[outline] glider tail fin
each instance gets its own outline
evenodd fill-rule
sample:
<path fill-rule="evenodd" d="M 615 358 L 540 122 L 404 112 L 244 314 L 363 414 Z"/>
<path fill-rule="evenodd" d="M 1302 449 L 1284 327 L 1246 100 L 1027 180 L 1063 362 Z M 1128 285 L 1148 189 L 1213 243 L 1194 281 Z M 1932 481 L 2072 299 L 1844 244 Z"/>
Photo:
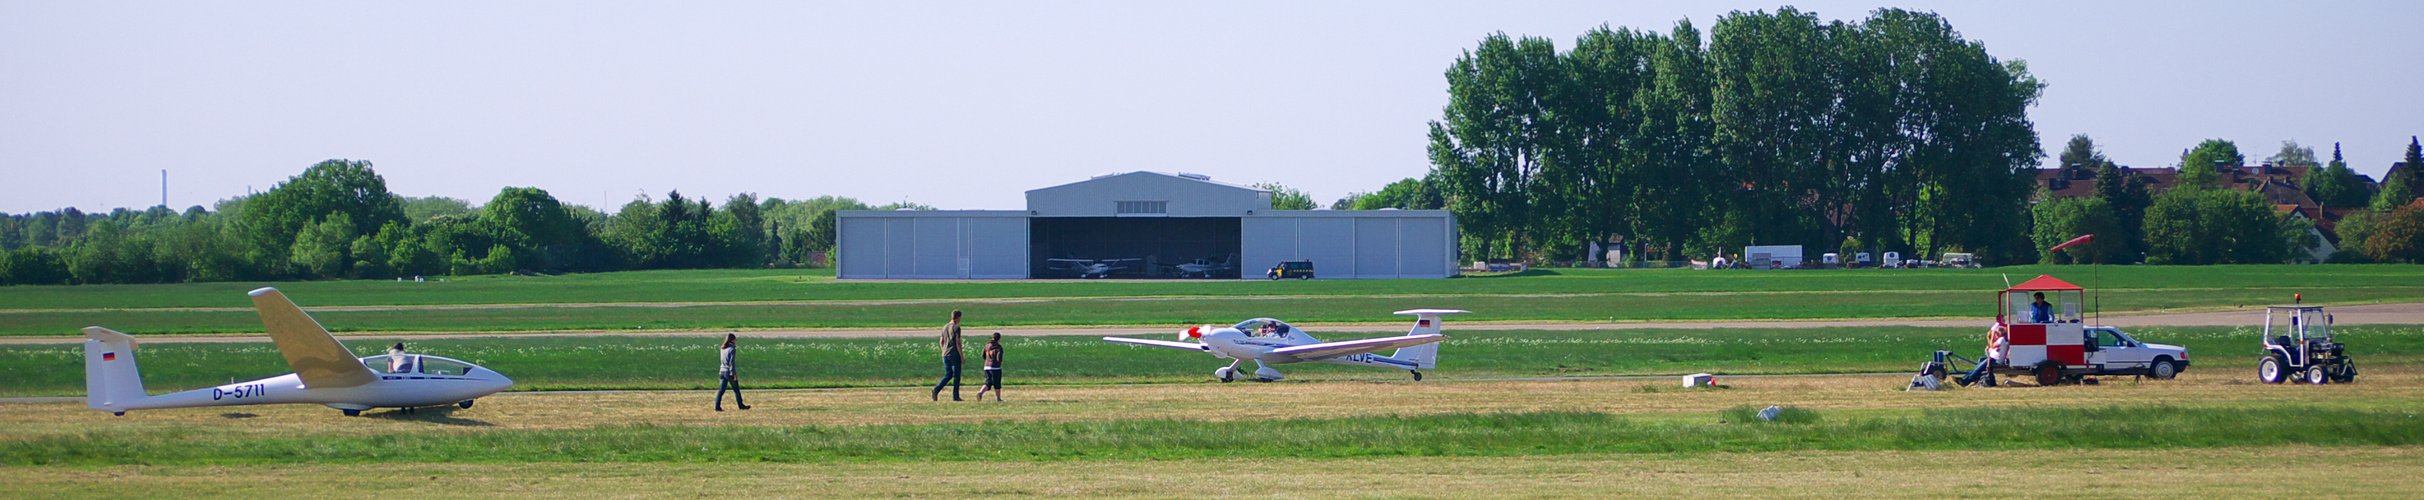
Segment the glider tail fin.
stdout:
<path fill-rule="evenodd" d="M 1397 315 L 1417 315 L 1417 321 L 1407 335 L 1429 335 L 1442 334 L 1442 316 L 1452 314 L 1462 314 L 1468 311 L 1447 309 L 1416 309 L 1396 312 Z M 1389 357 L 1416 363 L 1420 369 L 1436 368 L 1439 341 L 1395 350 Z"/>
<path fill-rule="evenodd" d="M 1433 342 L 1420 345 L 1398 349 L 1389 356 L 1404 361 L 1416 363 L 1419 369 L 1431 369 L 1436 367 L 1439 342 Z"/>
<path fill-rule="evenodd" d="M 88 391 L 87 401 L 90 408 L 104 411 L 121 412 L 150 397 L 144 388 L 135 357 L 135 343 L 130 335 L 93 325 L 84 329 L 86 335 L 85 350 Z"/>

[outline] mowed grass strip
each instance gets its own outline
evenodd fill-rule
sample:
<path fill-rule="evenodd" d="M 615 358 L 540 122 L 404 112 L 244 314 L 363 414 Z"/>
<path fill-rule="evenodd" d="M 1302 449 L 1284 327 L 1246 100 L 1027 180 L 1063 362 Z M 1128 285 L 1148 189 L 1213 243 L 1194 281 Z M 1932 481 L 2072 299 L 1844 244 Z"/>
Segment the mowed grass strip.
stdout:
<path fill-rule="evenodd" d="M 133 498 L 174 491 L 182 498 L 308 498 L 371 486 L 384 496 L 458 497 L 474 491 L 482 498 L 705 497 L 747 495 L 788 498 L 970 498 L 1012 496 L 1187 498 L 1343 495 L 1394 498 L 1600 498 L 1821 497 L 1834 498 L 2059 497 L 2146 497 L 2138 492 L 2158 491 L 2165 497 L 2212 498 L 2279 496 L 2284 485 L 2296 484 L 2299 495 L 2323 498 L 2413 498 L 2424 495 L 2424 482 L 2414 481 L 2413 471 L 2424 467 L 2424 448 L 2278 446 L 2128 450 L 2001 450 L 1986 458 L 1973 451 L 1821 451 L 1754 453 L 1594 454 L 1506 457 L 1431 457 L 1018 462 L 744 463 L 329 464 L 253 466 L 0 467 L 0 479 L 22 496 Z M 1981 474 L 1947 470 L 1948 464 L 1980 466 Z"/>
<path fill-rule="evenodd" d="M 555 307 L 451 309 L 346 310 L 312 312 L 322 325 L 336 332 L 466 332 L 910 328 L 933 328 L 953 309 L 964 310 L 983 325 L 1000 327 L 1165 325 L 1177 329 L 1196 324 L 1228 324 L 1251 317 L 1275 317 L 1301 324 L 1391 322 L 1390 312 L 1410 308 L 1458 308 L 1476 312 L 1457 320 L 1507 322 L 1608 322 L 1881 318 L 1993 317 L 1992 293 L 1894 292 L 1863 291 L 1698 295 L 1610 295 L 1511 297 L 1498 296 L 1127 299 L 836 305 L 812 304 L 707 305 L 679 307 Z M 257 312 L 247 310 L 168 310 L 52 311 L 0 314 L 0 336 L 75 336 L 82 327 L 97 325 L 135 334 L 254 333 L 261 331 Z M 2286 302 L 2291 290 L 2271 288 L 2205 291 L 2114 291 L 2098 295 L 2105 312 L 2247 306 Z M 2308 304 L 2424 301 L 2424 285 L 2401 287 L 2345 288 L 2303 291 Z M 289 294 L 307 305 L 321 305 L 321 297 Z"/>
<path fill-rule="evenodd" d="M 1884 291 L 1990 291 L 2045 273 L 2082 285 L 2113 290 L 2197 289 L 2202 290 L 2269 289 L 2313 292 L 2347 288 L 2414 288 L 2424 281 L 2424 265 L 2378 265 L 2102 266 L 2020 266 L 1980 269 L 1726 271 L 1553 269 L 1513 276 L 1435 280 L 1194 281 L 1056 280 L 973 282 L 876 282 L 833 279 L 832 270 L 712 270 L 646 271 L 550 276 L 483 276 L 443 278 L 446 282 L 403 282 L 380 280 L 0 287 L 0 310 L 206 308 L 248 308 L 245 291 L 275 285 L 308 307 L 509 304 L 673 303 L 1020 299 L 1024 298 L 1338 296 L 1413 295 L 1492 295 Z"/>
<path fill-rule="evenodd" d="M 1940 349 L 1974 357 L 1982 344 L 1983 328 L 1851 327 L 1803 329 L 1654 329 L 1575 331 L 1456 331 L 1451 326 L 1438 369 L 1425 372 L 1434 379 L 1606 375 L 1855 373 L 1909 371 Z M 409 340 L 413 351 L 468 360 L 515 378 L 517 390 L 608 389 L 714 389 L 718 338 L 601 336 Z M 931 340 L 918 338 L 787 338 L 746 340 L 741 355 L 741 376 L 751 388 L 902 386 L 931 384 L 940 374 L 937 350 Z M 1005 337 L 1009 384 L 1209 383 L 1211 370 L 1228 362 L 1197 352 L 1109 343 L 1094 336 Z M 263 343 L 165 343 L 141 345 L 137 355 L 149 390 L 158 393 L 212 386 L 290 372 L 273 344 Z M 82 345 L 50 345 L 0 345 L 0 396 L 80 395 L 84 390 Z M 2193 374 L 2253 367 L 2258 335 L 2253 327 L 2154 327 L 2127 329 L 2139 340 L 2190 347 Z M 2353 325 L 2335 330 L 2362 368 L 2424 363 L 2424 325 Z M 1294 380 L 1407 380 L 1405 371 L 1303 362 L 1276 366 Z M 385 342 L 356 341 L 349 347 L 364 357 L 384 353 Z M 1397 333 L 1373 332 L 1329 336 L 1332 341 Z M 972 349 L 984 332 L 969 329 Z"/>
<path fill-rule="evenodd" d="M 96 433 L 0 443 L 0 462 L 11 466 L 156 464 L 163 465 L 367 463 L 1026 461 L 1554 455 L 1596 453 L 1761 452 L 1808 450 L 1962 450 L 2198 448 L 2232 446 L 2402 446 L 2424 444 L 2424 415 L 2416 411 L 2372 411 L 2291 407 L 2197 408 L 2154 404 L 2077 408 L 1969 408 L 1921 411 L 1899 416 L 1818 418 L 1814 423 L 1721 422 L 1715 414 L 1692 420 L 1577 412 L 1462 414 L 1256 421 L 1134 420 L 1082 422 L 989 422 L 969 424 L 832 427 L 688 427 L 632 426 L 565 430 L 219 439 L 174 430 L 137 433 Z"/>

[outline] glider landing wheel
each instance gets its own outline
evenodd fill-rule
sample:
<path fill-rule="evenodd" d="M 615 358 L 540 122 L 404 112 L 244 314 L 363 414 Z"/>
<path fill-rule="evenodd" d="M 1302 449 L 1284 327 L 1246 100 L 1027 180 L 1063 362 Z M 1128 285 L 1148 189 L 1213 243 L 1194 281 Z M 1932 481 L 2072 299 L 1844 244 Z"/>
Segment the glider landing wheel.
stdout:
<path fill-rule="evenodd" d="M 361 410 L 345 409 L 346 410 L 341 410 L 346 417 L 358 416 L 361 414 Z"/>
<path fill-rule="evenodd" d="M 1423 380 L 1423 374 L 1418 371 L 1410 371 L 1412 374 L 1414 380 L 1418 382 Z"/>
<path fill-rule="evenodd" d="M 474 400 L 464 400 L 458 403 L 459 406 L 464 409 L 470 409 L 474 404 Z"/>
<path fill-rule="evenodd" d="M 114 416 L 121 416 L 125 415 L 125 411 L 123 411 L 112 412 Z"/>

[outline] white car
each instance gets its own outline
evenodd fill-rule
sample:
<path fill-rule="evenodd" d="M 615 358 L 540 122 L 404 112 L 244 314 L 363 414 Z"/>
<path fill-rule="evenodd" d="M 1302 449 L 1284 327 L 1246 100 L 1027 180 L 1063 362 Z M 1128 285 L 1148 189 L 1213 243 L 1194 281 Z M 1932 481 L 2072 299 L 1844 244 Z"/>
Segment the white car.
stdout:
<path fill-rule="evenodd" d="M 2085 328 L 2088 364 L 2097 368 L 2093 371 L 2078 373 L 2085 375 L 2144 375 L 2160 379 L 2169 379 L 2189 367 L 2188 350 L 2182 346 L 2140 342 L 2112 326 L 2092 326 Z"/>

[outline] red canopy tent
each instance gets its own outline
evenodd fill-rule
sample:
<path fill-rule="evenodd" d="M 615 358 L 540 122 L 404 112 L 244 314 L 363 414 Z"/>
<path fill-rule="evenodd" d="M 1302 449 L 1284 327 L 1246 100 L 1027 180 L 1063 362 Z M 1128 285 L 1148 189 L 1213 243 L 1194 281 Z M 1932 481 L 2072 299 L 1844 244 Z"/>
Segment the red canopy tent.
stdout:
<path fill-rule="evenodd" d="M 2036 278 L 2007 289 L 2007 291 L 2045 291 L 2068 290 L 2083 290 L 2082 287 L 2054 278 L 2049 275 L 2042 275 Z"/>

